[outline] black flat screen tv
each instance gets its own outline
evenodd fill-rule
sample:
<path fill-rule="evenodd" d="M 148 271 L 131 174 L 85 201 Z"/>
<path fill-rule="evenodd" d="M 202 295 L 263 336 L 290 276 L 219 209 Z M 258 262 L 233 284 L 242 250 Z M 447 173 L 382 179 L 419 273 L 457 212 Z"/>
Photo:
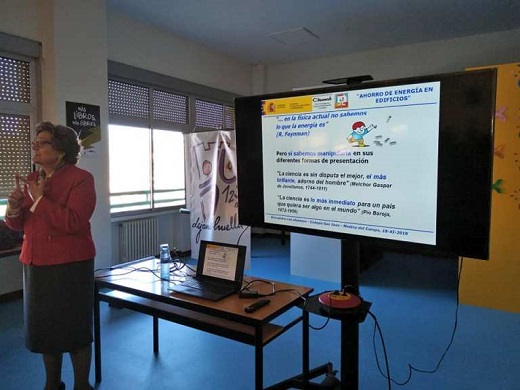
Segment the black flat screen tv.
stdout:
<path fill-rule="evenodd" d="M 352 239 L 377 246 L 447 257 L 465 256 L 482 259 L 488 259 L 491 207 L 493 144 L 493 128 L 495 108 L 496 73 L 493 69 L 471 71 L 294 91 L 235 98 L 239 204 L 239 223 L 247 225 L 345 239 Z"/>

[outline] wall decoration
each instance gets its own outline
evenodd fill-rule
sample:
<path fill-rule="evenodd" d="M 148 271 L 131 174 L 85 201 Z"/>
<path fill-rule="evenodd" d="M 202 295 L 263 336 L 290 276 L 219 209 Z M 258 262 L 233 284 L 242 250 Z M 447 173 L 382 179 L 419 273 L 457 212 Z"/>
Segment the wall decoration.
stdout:
<path fill-rule="evenodd" d="M 94 105 L 66 101 L 66 124 L 77 132 L 79 138 L 83 146 L 83 154 L 86 155 L 98 153 L 97 147 L 101 140 L 100 115 L 100 107 L 95 105 Z"/>

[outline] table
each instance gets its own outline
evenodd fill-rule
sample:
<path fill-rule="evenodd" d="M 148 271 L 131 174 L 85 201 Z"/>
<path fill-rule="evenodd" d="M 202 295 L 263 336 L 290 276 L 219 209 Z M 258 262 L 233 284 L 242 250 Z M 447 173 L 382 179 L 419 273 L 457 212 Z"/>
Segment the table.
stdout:
<path fill-rule="evenodd" d="M 19 244 L 12 248 L 1 250 L 0 251 L 0 258 L 5 257 L 16 255 L 19 255 L 21 251 L 21 244 Z"/>
<path fill-rule="evenodd" d="M 263 389 L 263 347 L 297 324 L 302 322 L 302 379 L 308 381 L 309 365 L 309 313 L 303 309 L 292 321 L 282 326 L 271 322 L 292 308 L 298 306 L 314 289 L 275 281 L 275 290 L 292 290 L 269 296 L 270 304 L 251 314 L 244 313 L 244 307 L 256 300 L 241 299 L 235 294 L 216 302 L 168 291 L 168 282 L 161 281 L 157 276 L 150 272 L 137 271 L 128 273 L 132 269 L 148 269 L 159 270 L 158 258 L 147 258 L 119 265 L 106 270 L 96 272 L 95 284 L 94 309 L 95 377 L 97 383 L 102 381 L 101 364 L 101 343 L 100 302 L 103 301 L 113 305 L 143 313 L 153 317 L 153 353 L 159 353 L 159 333 L 158 320 L 163 319 L 253 346 L 255 353 L 255 390 Z M 258 278 L 245 277 L 244 282 L 261 279 L 265 282 L 254 282 L 254 289 L 263 295 L 272 292 L 272 281 Z M 174 271 L 171 282 L 182 279 L 186 273 Z"/>

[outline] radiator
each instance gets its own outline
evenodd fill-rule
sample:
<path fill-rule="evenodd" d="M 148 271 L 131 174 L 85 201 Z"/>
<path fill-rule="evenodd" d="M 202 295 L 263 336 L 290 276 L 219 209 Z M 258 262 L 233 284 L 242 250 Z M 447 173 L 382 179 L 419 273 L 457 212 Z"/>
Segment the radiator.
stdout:
<path fill-rule="evenodd" d="M 119 253 L 120 261 L 123 262 L 129 261 L 153 255 L 159 253 L 157 222 L 157 218 L 146 218 L 142 219 L 119 222 Z"/>

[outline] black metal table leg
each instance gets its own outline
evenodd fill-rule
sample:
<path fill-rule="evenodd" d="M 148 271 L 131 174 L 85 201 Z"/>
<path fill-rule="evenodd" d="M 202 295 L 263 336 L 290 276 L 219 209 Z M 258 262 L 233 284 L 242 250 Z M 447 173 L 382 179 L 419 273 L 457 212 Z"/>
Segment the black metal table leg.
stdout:
<path fill-rule="evenodd" d="M 263 388 L 263 342 L 263 326 L 256 326 L 255 339 L 255 390 L 262 390 Z"/>
<path fill-rule="evenodd" d="M 153 317 L 153 348 L 154 354 L 158 354 L 159 350 L 159 332 L 158 321 L 158 317 L 154 316 Z"/>
<path fill-rule="evenodd" d="M 93 309 L 94 331 L 94 344 L 95 354 L 95 380 L 98 384 L 102 379 L 101 366 L 101 353 L 100 318 L 100 306 L 99 291 L 99 287 L 95 283 L 94 290 L 94 302 Z"/>

